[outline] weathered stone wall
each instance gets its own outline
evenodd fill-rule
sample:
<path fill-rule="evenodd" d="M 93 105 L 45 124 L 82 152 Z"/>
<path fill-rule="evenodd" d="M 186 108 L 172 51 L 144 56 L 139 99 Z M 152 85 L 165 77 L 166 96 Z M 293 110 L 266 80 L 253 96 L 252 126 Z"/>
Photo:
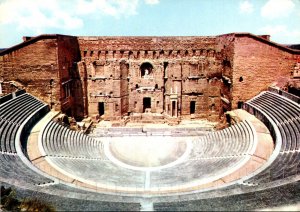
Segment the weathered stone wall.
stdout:
<path fill-rule="evenodd" d="M 0 56 L 0 76 L 4 78 L 4 82 L 15 81 L 21 85 L 26 91 L 31 93 L 37 97 L 48 103 L 54 107 L 58 110 L 60 110 L 60 84 L 59 77 L 58 73 L 59 67 L 57 59 L 57 41 L 56 37 L 51 39 L 42 39 L 19 48 L 14 49 L 8 53 Z"/>
<path fill-rule="evenodd" d="M 99 112 L 99 103 L 103 102 L 105 108 L 103 118 L 109 120 L 116 119 L 131 113 L 144 113 L 148 107 L 148 112 L 157 113 L 162 113 L 167 116 L 173 117 L 196 118 L 207 118 L 213 120 L 218 120 L 220 113 L 220 96 L 222 69 L 222 63 L 220 52 L 216 50 L 216 37 L 78 37 L 81 55 L 87 74 L 87 82 L 88 114 L 95 117 Z M 194 109 L 191 109 L 191 101 L 196 101 Z M 151 98 L 148 103 L 144 102 Z"/>
<path fill-rule="evenodd" d="M 108 60 L 99 59 L 85 58 L 81 65 L 80 69 L 82 74 L 86 71 L 86 76 L 84 84 L 86 84 L 86 97 L 88 109 L 88 115 L 94 117 L 99 116 L 99 102 L 104 102 L 104 114 L 100 114 L 107 120 L 111 120 L 120 119 L 122 115 L 127 115 L 128 111 L 128 82 L 127 78 L 128 74 L 128 64 L 124 61 L 118 61 L 112 58 Z"/>
<path fill-rule="evenodd" d="M 74 81 L 73 84 L 73 88 L 72 86 L 75 102 L 74 113 L 80 118 L 87 117 L 88 115 L 88 100 L 87 93 L 88 95 L 87 86 L 87 72 L 85 62 L 81 61 L 76 64 L 76 74 L 77 72 L 78 76 L 76 76 Z"/>
<path fill-rule="evenodd" d="M 30 38 L 24 42 L 10 49 L 7 53 L 0 56 L 0 75 L 4 80 L 3 85 L 9 85 L 8 81 L 15 81 L 13 84 L 23 88 L 28 92 L 33 94 L 47 103 L 53 108 L 65 112 L 69 115 L 77 116 L 76 109 L 80 103 L 77 100 L 75 106 L 73 96 L 80 98 L 80 92 L 77 90 L 73 91 L 74 85 L 79 75 L 76 71 L 76 62 L 81 60 L 77 38 L 72 36 L 56 35 L 42 35 L 42 36 Z M 82 89 L 80 85 L 78 90 Z M 8 93 L 11 91 L 6 89 Z"/>
<path fill-rule="evenodd" d="M 240 106 L 242 102 L 246 101 L 264 90 L 274 82 L 289 78 L 296 65 L 300 60 L 300 52 L 289 49 L 269 41 L 267 36 L 256 36 L 245 33 L 235 33 L 213 37 L 94 37 L 78 37 L 59 35 L 43 35 L 28 39 L 24 42 L 0 53 L 0 78 L 4 92 L 11 92 L 14 87 L 9 87 L 12 81 L 18 87 L 23 87 L 29 92 L 48 103 L 54 108 L 78 119 L 88 116 L 110 120 L 119 120 L 126 116 L 131 114 L 148 112 L 162 114 L 166 119 L 173 120 L 201 118 L 217 121 L 224 112 Z"/>
<path fill-rule="evenodd" d="M 233 86 L 232 81 L 232 77 L 233 73 L 232 70 L 234 63 L 234 55 L 235 41 L 234 43 L 235 38 L 235 34 L 226 34 L 228 35 L 224 35 L 218 36 L 217 41 L 218 45 L 217 49 L 221 50 L 222 64 L 222 75 L 221 94 L 221 113 L 232 110 L 231 109 L 232 93 L 231 93 Z"/>
<path fill-rule="evenodd" d="M 129 99 L 129 112 L 138 113 L 144 113 L 143 100 L 145 98 L 151 98 L 151 112 L 156 113 L 163 113 L 163 96 L 164 92 L 162 90 L 164 86 L 163 77 L 164 79 L 164 73 L 163 68 L 160 61 L 156 59 L 144 59 L 146 60 L 136 58 L 136 59 L 132 58 L 130 61 L 129 71 L 130 70 L 129 77 L 130 75 L 129 84 L 129 92 L 130 90 Z M 143 72 L 140 67 L 144 65 L 145 64 L 149 66 L 148 74 L 143 76 Z M 152 69 L 150 69 L 152 65 Z"/>
<path fill-rule="evenodd" d="M 298 55 L 288 50 L 256 38 L 247 36 L 236 36 L 234 42 L 234 62 L 232 70 L 232 82 L 233 86 L 232 91 L 232 107 L 236 109 L 239 101 L 244 102 L 256 95 L 260 92 L 267 89 L 272 83 L 277 81 L 281 78 L 290 78 L 292 70 L 296 63 Z"/>
<path fill-rule="evenodd" d="M 60 98 L 61 105 L 61 109 L 63 113 L 67 113 L 68 116 L 82 117 L 81 112 L 77 111 L 76 107 L 82 108 L 83 101 L 82 96 L 82 86 L 80 86 L 79 74 L 76 66 L 76 62 L 80 60 L 80 55 L 78 42 L 76 37 L 71 36 L 57 35 L 58 43 L 58 56 L 57 58 L 59 70 Z"/>
<path fill-rule="evenodd" d="M 191 56 L 194 54 L 199 54 L 200 52 L 196 50 L 200 50 L 215 49 L 215 37 L 211 36 L 207 37 L 190 37 L 186 36 L 180 37 L 179 36 L 173 37 L 128 37 L 124 36 L 120 37 L 108 37 L 100 36 L 102 37 L 92 36 L 79 36 L 78 39 L 82 56 L 83 57 L 88 57 L 99 58 L 101 54 L 107 58 L 111 57 L 118 58 L 124 58 L 129 57 L 126 55 L 132 56 L 137 59 L 140 58 L 158 58 L 163 56 L 165 58 L 174 58 L 180 55 L 184 55 Z"/>

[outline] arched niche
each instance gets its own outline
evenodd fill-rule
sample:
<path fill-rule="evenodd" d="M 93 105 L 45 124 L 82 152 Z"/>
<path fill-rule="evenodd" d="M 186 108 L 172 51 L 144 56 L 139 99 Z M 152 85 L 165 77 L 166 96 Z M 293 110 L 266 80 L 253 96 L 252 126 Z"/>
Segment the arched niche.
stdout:
<path fill-rule="evenodd" d="M 148 62 L 143 62 L 145 63 L 142 63 L 140 67 L 141 77 L 145 77 L 144 78 L 151 76 L 153 73 L 153 66 L 152 64 Z"/>

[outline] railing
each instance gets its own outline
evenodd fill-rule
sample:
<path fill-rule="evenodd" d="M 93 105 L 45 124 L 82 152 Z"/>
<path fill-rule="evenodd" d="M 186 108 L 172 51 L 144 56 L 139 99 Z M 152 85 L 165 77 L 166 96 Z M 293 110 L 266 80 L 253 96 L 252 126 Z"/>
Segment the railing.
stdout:
<path fill-rule="evenodd" d="M 275 88 L 273 87 L 269 87 L 268 89 L 269 91 L 283 96 L 299 104 L 300 104 L 300 97 L 297 96 L 293 94 L 287 92 L 280 89 Z"/>
<path fill-rule="evenodd" d="M 19 90 L 13 93 L 8 94 L 2 97 L 0 97 L 0 104 L 1 104 L 12 99 L 13 98 L 25 93 L 27 91 L 23 90 Z"/>
<path fill-rule="evenodd" d="M 4 96 L 0 97 L 0 104 L 1 104 L 11 99 L 12 99 L 12 94 L 10 94 L 12 93 L 8 94 Z"/>

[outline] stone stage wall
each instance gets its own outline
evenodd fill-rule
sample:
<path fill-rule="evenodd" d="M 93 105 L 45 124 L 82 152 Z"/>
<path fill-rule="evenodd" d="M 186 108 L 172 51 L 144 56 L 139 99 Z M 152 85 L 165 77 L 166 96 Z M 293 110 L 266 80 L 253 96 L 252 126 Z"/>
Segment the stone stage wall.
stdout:
<path fill-rule="evenodd" d="M 133 113 L 143 113 L 146 111 L 153 113 L 164 113 L 166 117 L 176 118 L 181 117 L 206 118 L 212 120 L 218 120 L 220 113 L 220 99 L 222 79 L 222 56 L 216 46 L 216 41 L 215 37 L 78 37 L 82 60 L 79 67 L 80 73 L 85 73 L 86 79 L 84 83 L 87 87 L 87 96 L 88 114 L 91 116 L 98 116 L 100 107 L 104 107 L 103 118 L 109 120 L 121 119 L 120 117 Z"/>

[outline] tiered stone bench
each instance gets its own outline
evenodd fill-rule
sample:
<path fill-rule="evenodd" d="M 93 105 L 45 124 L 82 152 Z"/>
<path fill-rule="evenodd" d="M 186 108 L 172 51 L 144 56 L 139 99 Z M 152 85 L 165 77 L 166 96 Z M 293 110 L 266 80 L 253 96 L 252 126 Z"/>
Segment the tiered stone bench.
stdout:
<path fill-rule="evenodd" d="M 26 199 L 29 196 L 36 196 L 47 201 L 54 203 L 56 207 L 61 210 L 124 210 L 140 210 L 140 204 L 138 203 L 124 201 L 122 197 L 118 198 L 103 194 L 92 192 L 85 188 L 76 186 L 76 181 L 71 184 L 65 183 L 61 183 L 59 179 L 51 176 L 34 166 L 28 158 L 27 151 L 27 135 L 33 125 L 49 111 L 49 106 L 27 93 L 22 93 L 19 95 L 13 95 L 13 97 L 0 104 L 0 137 L 1 141 L 0 164 L 0 185 L 16 187 L 17 195 Z M 81 150 L 76 145 L 81 147 L 85 144 L 78 145 L 82 142 L 91 143 L 89 151 L 96 151 L 97 147 L 101 146 L 101 142 L 93 139 L 81 133 L 72 131 L 54 122 L 49 122 L 54 126 L 58 127 L 57 132 L 61 135 L 66 134 L 70 135 L 68 141 L 74 141 L 73 148 L 65 147 L 63 148 L 52 146 L 54 149 L 49 148 L 54 153 L 61 149 L 60 154 L 66 154 L 67 150 L 71 150 L 71 155 L 75 155 L 87 152 L 87 149 Z M 64 143 L 63 137 L 57 136 L 58 139 L 51 138 L 57 141 Z M 86 200 L 87 197 L 94 197 L 90 200 Z M 56 142 L 51 143 L 56 145 Z"/>
<path fill-rule="evenodd" d="M 202 157 L 207 158 L 211 157 L 236 156 L 240 156 L 247 155 L 253 146 L 254 144 L 254 133 L 251 127 L 249 122 L 245 121 L 220 131 L 212 132 L 193 141 L 194 145 L 193 146 L 192 156 L 195 154 L 195 157 Z"/>
<path fill-rule="evenodd" d="M 43 128 L 39 147 L 43 157 L 47 160 L 50 165 L 60 172 L 72 179 L 95 186 L 103 186 L 106 188 L 115 188 L 122 191 L 150 192 L 159 192 L 176 191 L 179 185 L 184 190 L 186 186 L 188 188 L 215 181 L 232 173 L 245 164 L 254 152 L 256 147 L 255 133 L 250 125 L 247 121 L 237 124 L 227 129 L 217 132 L 209 134 L 200 139 L 194 136 L 185 138 L 193 143 L 189 155 L 181 162 L 171 166 L 160 168 L 147 170 L 147 168 L 141 170 L 129 169 L 108 159 L 103 152 L 103 141 L 93 139 L 81 133 L 72 131 L 52 121 L 51 121 Z M 137 137 L 142 128 L 136 128 L 131 131 Z M 124 128 L 113 128 L 115 130 Z M 196 151 L 206 149 L 202 152 Z M 151 132 L 156 132 L 152 128 Z M 126 137 L 126 134 L 120 138 Z"/>
<path fill-rule="evenodd" d="M 270 188 L 264 188 L 261 190 L 257 189 L 249 191 L 244 187 L 242 192 L 237 194 L 228 192 L 219 198 L 217 193 L 215 194 L 216 198 L 208 198 L 211 196 L 207 194 L 207 197 L 198 197 L 198 199 L 181 201 L 167 202 L 158 203 L 154 204 L 154 210 L 157 211 L 251 211 L 265 209 L 269 209 L 279 206 L 296 205 L 290 209 L 294 211 L 299 211 L 299 206 L 300 198 L 299 194 L 300 190 L 300 184 L 296 182 L 292 182 L 281 186 L 275 184 Z M 271 209 L 273 211 L 280 211 L 280 209 L 278 210 Z"/>
<path fill-rule="evenodd" d="M 47 177 L 39 172 L 35 167 L 32 169 L 27 166 L 29 162 L 25 156 L 26 154 L 26 148 L 23 134 L 27 127 L 30 127 L 31 121 L 39 118 L 41 114 L 45 114 L 49 110 L 48 106 L 31 95 L 26 93 L 20 92 L 18 96 L 13 98 L 0 105 L 0 132 L 1 150 L 0 155 L 1 167 L 0 175 L 1 181 L 5 179 L 13 180 L 19 183 L 24 182 L 34 185 L 53 183 L 53 179 Z"/>
<path fill-rule="evenodd" d="M 226 187 L 201 193 L 184 195 L 176 198 L 169 197 L 169 199 L 159 199 L 153 200 L 155 210 L 162 211 L 195 210 L 249 210 L 273 207 L 280 205 L 285 205 L 299 203 L 299 198 L 300 186 L 299 182 L 300 178 L 299 172 L 300 164 L 299 146 L 300 136 L 300 107 L 297 98 L 292 95 L 292 99 L 288 94 L 280 95 L 284 92 L 275 92 L 271 88 L 272 92 L 264 92 L 245 103 L 244 108 L 263 122 L 269 129 L 275 143 L 275 150 L 267 162 L 253 173 L 244 177 L 236 183 Z"/>
<path fill-rule="evenodd" d="M 26 90 L 19 90 L 13 93 L 8 94 L 3 96 L 0 96 L 0 104 L 1 104 L 12 99 L 13 98 L 14 98 L 26 92 L 24 91 Z"/>
<path fill-rule="evenodd" d="M 271 164 L 260 173 L 246 182 L 252 183 L 261 183 L 280 179 L 294 175 L 297 175 L 300 171 L 300 152 L 299 154 L 300 146 L 300 109 L 299 104 L 296 103 L 287 98 L 271 92 L 264 92 L 259 95 L 247 102 L 246 101 L 245 108 L 251 113 L 262 113 L 267 115 L 271 121 L 268 123 L 272 124 L 273 130 L 273 137 L 276 142 L 276 148 L 278 150 L 274 152 L 273 160 Z"/>
<path fill-rule="evenodd" d="M 282 90 L 280 88 L 274 87 L 269 87 L 268 89 L 269 91 L 283 96 L 299 104 L 300 104 L 300 97 L 295 95 Z"/>
<path fill-rule="evenodd" d="M 79 158 L 96 159 L 100 159 L 104 156 L 100 154 L 103 149 L 103 143 L 100 141 L 92 138 L 84 134 L 73 131 L 55 122 L 50 121 L 45 128 L 43 132 L 42 139 L 41 138 L 42 144 L 41 144 L 44 149 L 44 154 L 48 156 L 59 157 L 73 157 L 74 159 Z"/>
<path fill-rule="evenodd" d="M 49 110 L 46 105 L 29 94 L 22 94 L 17 97 L 0 104 L 1 160 L 0 181 L 22 188 L 19 193 L 24 194 L 34 193 L 56 204 L 59 209 L 66 209 L 66 202 L 81 210 L 85 209 L 79 204 L 86 204 L 86 209 L 103 203 L 103 208 L 139 210 L 141 204 L 156 210 L 180 210 L 184 208 L 190 210 L 210 210 L 214 202 L 217 209 L 251 209 L 256 208 L 253 202 L 258 202 L 258 208 L 265 207 L 261 199 L 266 199 L 273 195 L 277 198 L 287 190 L 291 193 L 299 191 L 299 140 L 300 113 L 299 104 L 275 93 L 269 92 L 264 92 L 244 104 L 245 109 L 256 116 L 268 127 L 275 143 L 275 150 L 265 164 L 249 172 L 245 166 L 258 150 L 257 132 L 252 123 L 246 120 L 220 131 L 213 132 L 199 133 L 190 129 L 177 129 L 166 134 L 160 130 L 137 128 L 128 133 L 127 128 L 113 128 L 104 133 L 100 140 L 69 129 L 53 121 L 46 122 L 40 132 L 38 146 L 41 154 L 34 158 L 34 163 L 41 162 L 38 169 L 28 160 L 26 134 L 34 123 Z M 187 153 L 181 161 L 172 165 L 155 169 L 132 169 L 111 161 L 106 152 L 108 143 L 105 139 L 105 134 L 114 137 L 118 137 L 118 132 L 121 139 L 134 134 L 132 138 L 145 136 L 162 137 L 167 136 L 177 139 L 185 139 L 188 145 Z M 193 136 L 183 137 L 191 131 Z M 235 201 L 239 203 L 237 207 Z"/>
<path fill-rule="evenodd" d="M 253 129 L 248 122 L 242 122 L 233 126 L 220 131 L 209 133 L 205 136 L 194 138 L 191 143 L 193 143 L 189 157 L 181 163 L 171 168 L 163 169 L 158 172 L 151 172 L 151 185 L 157 185 L 168 186 L 181 185 L 174 179 L 181 179 L 181 181 L 186 181 L 198 186 L 202 184 L 212 182 L 228 175 L 242 166 L 250 157 L 254 153 L 256 146 L 256 141 L 254 138 L 254 134 Z M 179 172 L 176 170 L 182 170 Z"/>

